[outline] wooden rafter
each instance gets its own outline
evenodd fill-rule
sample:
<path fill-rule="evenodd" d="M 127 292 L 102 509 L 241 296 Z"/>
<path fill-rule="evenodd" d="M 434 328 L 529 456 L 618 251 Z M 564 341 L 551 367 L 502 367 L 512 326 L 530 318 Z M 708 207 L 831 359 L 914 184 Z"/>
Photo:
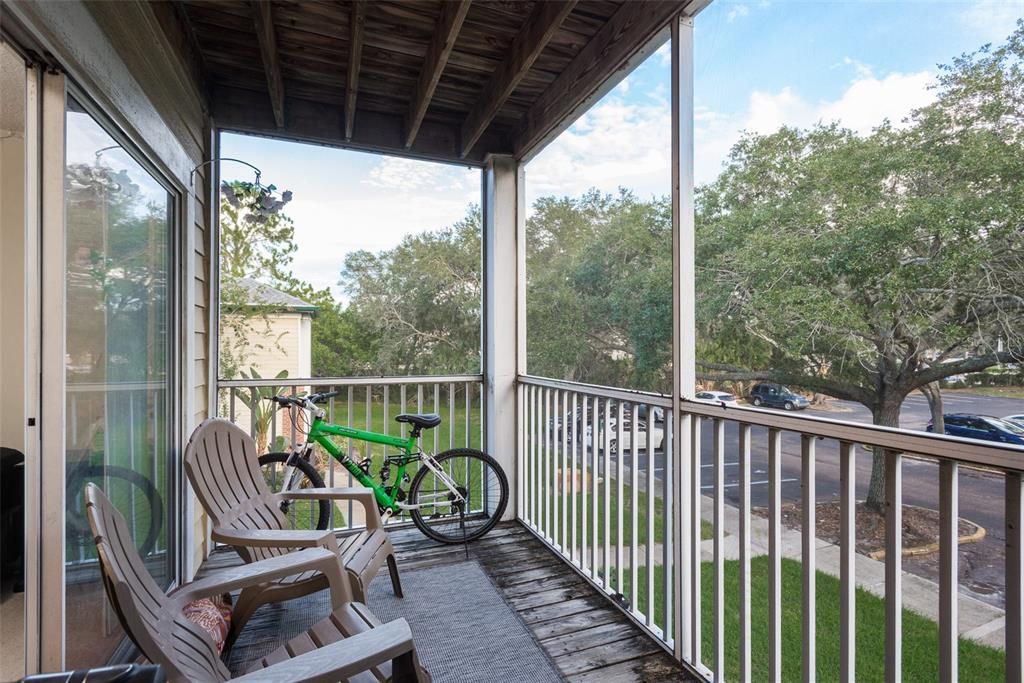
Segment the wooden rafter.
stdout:
<path fill-rule="evenodd" d="M 454 0 L 441 3 L 441 10 L 432 39 L 427 49 L 423 64 L 405 122 L 406 136 L 404 144 L 406 149 L 411 148 L 415 139 L 460 30 L 470 7 L 470 0 Z"/>
<path fill-rule="evenodd" d="M 276 126 L 280 128 L 284 127 L 284 89 L 279 60 L 272 11 L 272 3 L 268 0 L 253 0 L 251 3 L 259 48 L 261 54 Z"/>
<path fill-rule="evenodd" d="M 462 126 L 460 154 L 464 159 L 505 102 L 529 71 L 536 60 L 576 4 L 577 0 L 565 0 L 539 3 L 513 41 L 506 57 L 497 67 L 479 99 L 468 114 Z"/>
<path fill-rule="evenodd" d="M 646 58 L 655 47 L 650 41 L 660 33 L 667 30 L 669 20 L 689 6 L 677 1 L 652 0 L 644 2 L 625 2 L 541 95 L 524 116 L 514 145 L 516 157 L 523 157 L 545 140 L 565 128 L 577 113 L 621 80 L 630 66 Z M 647 45 L 637 52 L 637 45 Z"/>
<path fill-rule="evenodd" d="M 366 0 L 355 0 L 352 6 L 350 21 L 350 43 L 347 82 L 345 97 L 345 140 L 351 140 L 353 135 L 361 56 L 362 56 L 363 38 L 366 14 Z"/>

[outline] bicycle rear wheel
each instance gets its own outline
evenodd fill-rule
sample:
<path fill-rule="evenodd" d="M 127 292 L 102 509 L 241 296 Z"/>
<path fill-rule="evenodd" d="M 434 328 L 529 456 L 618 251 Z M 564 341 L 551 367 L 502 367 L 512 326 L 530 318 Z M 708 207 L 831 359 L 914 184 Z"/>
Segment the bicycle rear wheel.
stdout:
<path fill-rule="evenodd" d="M 466 502 L 457 504 L 455 496 L 439 475 L 425 465 L 421 465 L 410 486 L 409 503 L 422 505 L 411 510 L 412 519 L 421 532 L 440 543 L 456 544 L 476 540 L 492 529 L 504 512 L 508 499 L 508 481 L 500 465 L 489 455 L 473 449 L 454 449 L 440 454 L 434 458 L 438 466 L 455 484 Z"/>
<path fill-rule="evenodd" d="M 312 463 L 300 456 L 294 457 L 293 462 L 289 463 L 292 453 L 274 452 L 259 457 L 259 464 L 265 480 L 272 492 L 278 493 L 285 489 L 296 490 L 307 488 L 321 488 L 325 486 L 323 479 Z M 315 501 L 283 501 L 280 508 L 289 521 L 292 529 L 317 530 L 326 530 L 330 522 L 330 503 L 327 499 Z M 287 464 L 292 464 L 295 468 L 289 478 Z"/>
<path fill-rule="evenodd" d="M 92 535 L 85 511 L 85 487 L 89 482 L 98 485 L 125 517 L 140 554 L 144 558 L 155 549 L 163 527 L 163 501 L 152 481 L 143 474 L 124 467 L 82 464 L 68 469 L 66 488 L 66 498 L 67 540 L 70 547 L 86 546 L 88 554 L 94 549 Z"/>

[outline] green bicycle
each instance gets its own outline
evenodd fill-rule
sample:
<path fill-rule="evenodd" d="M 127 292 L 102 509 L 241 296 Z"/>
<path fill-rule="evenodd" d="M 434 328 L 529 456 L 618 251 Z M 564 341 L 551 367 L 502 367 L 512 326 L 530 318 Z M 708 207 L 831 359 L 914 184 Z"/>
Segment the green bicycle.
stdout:
<path fill-rule="evenodd" d="M 325 487 L 323 479 L 312 462 L 317 444 L 363 485 L 373 490 L 384 521 L 407 510 L 418 529 L 427 536 L 442 543 L 465 543 L 482 537 L 499 521 L 507 505 L 508 483 L 502 468 L 490 455 L 474 449 L 458 448 L 435 455 L 423 452 L 419 445 L 420 434 L 441 424 L 441 417 L 435 414 L 400 414 L 394 420 L 411 425 L 408 438 L 361 430 L 327 422 L 326 413 L 319 405 L 341 392 L 328 392 L 301 396 L 275 396 L 266 398 L 284 409 L 290 409 L 293 425 L 301 411 L 309 411 L 311 416 L 305 442 L 290 452 L 271 452 L 260 457 L 259 462 L 268 484 L 275 491 Z M 372 478 L 370 457 L 358 462 L 333 442 L 332 436 L 376 444 L 399 450 L 394 454 L 385 454 L 379 473 L 379 483 Z M 331 504 L 326 500 L 319 500 L 304 521 L 312 528 L 326 530 L 330 522 Z M 406 469 L 415 462 L 420 465 L 411 479 Z M 284 502 L 281 509 L 287 514 L 289 503 Z M 401 486 L 409 482 L 408 492 Z"/>

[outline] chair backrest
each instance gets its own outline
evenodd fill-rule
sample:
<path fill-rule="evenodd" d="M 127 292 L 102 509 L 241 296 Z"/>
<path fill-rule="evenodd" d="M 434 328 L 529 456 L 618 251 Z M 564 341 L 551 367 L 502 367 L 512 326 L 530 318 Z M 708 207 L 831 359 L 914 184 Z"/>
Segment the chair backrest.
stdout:
<path fill-rule="evenodd" d="M 187 475 L 197 496 L 216 527 L 251 530 L 277 530 L 289 528 L 289 524 L 268 486 L 260 469 L 254 440 L 234 423 L 220 418 L 210 418 L 201 423 L 193 433 L 185 449 L 184 462 Z M 283 554 L 286 549 L 254 547 L 236 547 L 236 551 L 248 562 Z"/>
<path fill-rule="evenodd" d="M 184 617 L 174 603 L 163 592 L 150 575 L 136 549 L 128 526 L 124 518 L 95 483 L 86 486 L 86 510 L 97 548 L 106 592 L 120 623 L 134 643 L 151 662 L 162 665 L 171 681 L 187 681 L 218 682 L 230 679 L 230 673 L 220 659 L 213 641 L 207 633 Z"/>

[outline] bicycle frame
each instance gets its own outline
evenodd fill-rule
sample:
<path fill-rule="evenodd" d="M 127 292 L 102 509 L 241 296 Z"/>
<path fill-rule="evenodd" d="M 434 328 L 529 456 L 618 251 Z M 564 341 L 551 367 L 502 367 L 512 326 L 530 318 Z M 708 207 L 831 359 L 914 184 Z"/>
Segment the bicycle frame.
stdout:
<path fill-rule="evenodd" d="M 418 438 L 410 435 L 408 439 L 329 423 L 322 417 L 322 411 L 316 411 L 307 436 L 306 448 L 313 443 L 318 444 L 343 466 L 360 483 L 374 491 L 375 499 L 382 508 L 396 514 L 403 510 L 427 505 L 450 504 L 464 500 L 458 491 L 456 482 L 452 481 L 430 456 L 425 457 L 418 447 Z M 377 482 L 331 440 L 332 436 L 387 446 L 403 450 L 401 456 L 385 456 L 397 460 L 397 468 L 394 485 L 389 493 L 388 488 Z M 434 494 L 430 499 L 411 505 L 398 502 L 399 482 L 405 481 L 407 465 L 417 460 L 433 471 L 450 490 Z M 454 501 L 447 496 L 452 492 L 458 497 Z"/>

